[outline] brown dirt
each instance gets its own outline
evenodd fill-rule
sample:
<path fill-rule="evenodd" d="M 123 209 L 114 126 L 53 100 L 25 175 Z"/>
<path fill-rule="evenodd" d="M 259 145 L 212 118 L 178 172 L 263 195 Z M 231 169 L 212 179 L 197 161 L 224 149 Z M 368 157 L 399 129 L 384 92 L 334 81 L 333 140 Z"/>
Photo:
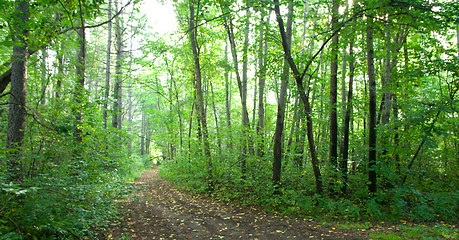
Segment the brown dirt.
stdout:
<path fill-rule="evenodd" d="M 129 198 L 124 206 L 119 220 L 113 223 L 103 234 L 103 239 L 253 239 L 265 240 L 286 239 L 368 239 L 368 232 L 356 229 L 352 230 L 344 230 L 333 227 L 333 224 L 325 226 L 313 220 L 281 216 L 246 207 L 240 208 L 222 203 L 217 203 L 199 196 L 193 196 L 177 189 L 171 184 L 161 179 L 158 175 L 158 168 L 144 172 L 134 183 L 136 190 L 133 196 Z"/>

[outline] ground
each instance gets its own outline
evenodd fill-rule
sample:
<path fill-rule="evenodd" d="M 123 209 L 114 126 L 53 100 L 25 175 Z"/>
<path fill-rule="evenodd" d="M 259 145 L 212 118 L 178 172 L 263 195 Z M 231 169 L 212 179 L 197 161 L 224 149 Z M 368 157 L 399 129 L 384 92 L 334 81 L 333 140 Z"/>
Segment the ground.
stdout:
<path fill-rule="evenodd" d="M 245 207 L 241 208 L 223 203 L 214 202 L 202 196 L 194 196 L 182 191 L 177 190 L 173 185 L 161 179 L 158 175 L 158 168 L 144 172 L 135 182 L 135 192 L 122 207 L 120 218 L 111 224 L 103 233 L 103 239 L 240 239 L 262 240 L 289 239 L 369 239 L 369 233 L 376 230 L 367 227 L 363 228 L 344 229 L 333 224 L 328 224 L 310 219 L 288 217 L 267 213 L 258 209 Z M 385 231 L 384 227 L 377 227 L 376 231 Z"/>

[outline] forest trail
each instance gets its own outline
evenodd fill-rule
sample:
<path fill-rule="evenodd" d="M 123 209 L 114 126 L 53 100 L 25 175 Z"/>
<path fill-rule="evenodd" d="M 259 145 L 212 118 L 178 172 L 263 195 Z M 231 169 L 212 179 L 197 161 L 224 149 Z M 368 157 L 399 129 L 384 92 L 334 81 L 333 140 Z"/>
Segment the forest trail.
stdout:
<path fill-rule="evenodd" d="M 106 231 L 104 239 L 231 239 L 256 239 L 260 240 L 291 239 L 368 239 L 367 232 L 355 230 L 339 230 L 332 226 L 321 226 L 320 223 L 301 218 L 284 217 L 254 209 L 236 207 L 210 201 L 200 196 L 192 196 L 175 188 L 169 183 L 159 178 L 157 166 L 155 169 L 145 171 L 135 182 L 135 192 L 122 208 L 122 215 L 118 221 L 112 224 L 112 228 Z"/>

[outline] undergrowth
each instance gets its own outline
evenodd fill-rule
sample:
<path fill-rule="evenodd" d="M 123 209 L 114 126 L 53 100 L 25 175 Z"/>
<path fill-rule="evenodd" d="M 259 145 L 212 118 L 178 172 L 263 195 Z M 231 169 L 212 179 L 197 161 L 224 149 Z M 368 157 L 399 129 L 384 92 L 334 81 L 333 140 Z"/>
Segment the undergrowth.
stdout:
<path fill-rule="evenodd" d="M 274 194 L 274 187 L 271 182 L 270 169 L 270 161 L 264 160 L 249 159 L 248 164 L 256 165 L 243 179 L 239 168 L 233 166 L 229 156 L 224 156 L 222 162 L 215 161 L 214 170 L 215 183 L 212 189 L 208 187 L 204 162 L 197 158 L 190 160 L 178 159 L 174 162 L 169 162 L 161 166 L 160 173 L 162 177 L 193 193 L 209 195 L 218 201 L 225 201 L 240 205 L 253 205 L 261 207 L 266 210 L 287 215 L 335 220 L 364 221 L 398 221 L 402 220 L 414 222 L 437 222 L 442 221 L 453 223 L 457 221 L 459 190 L 430 187 L 428 191 L 421 191 L 422 188 L 414 183 L 397 186 L 382 188 L 371 198 L 368 193 L 366 185 L 366 176 L 359 174 L 351 175 L 349 181 L 353 187 L 348 189 L 347 194 L 343 195 L 339 193 L 340 186 L 325 186 L 327 190 L 323 195 L 315 194 L 312 170 L 307 168 L 284 171 L 282 177 L 279 194 Z"/>

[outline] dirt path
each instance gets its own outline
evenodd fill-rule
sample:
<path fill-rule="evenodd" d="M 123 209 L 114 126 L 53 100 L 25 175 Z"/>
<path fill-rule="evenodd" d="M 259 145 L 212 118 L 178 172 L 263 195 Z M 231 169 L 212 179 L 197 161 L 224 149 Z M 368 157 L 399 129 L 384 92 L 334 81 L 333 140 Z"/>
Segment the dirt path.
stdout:
<path fill-rule="evenodd" d="M 159 178 L 157 169 L 145 171 L 135 182 L 136 191 L 134 196 L 123 206 L 124 212 L 119 222 L 113 224 L 113 229 L 109 229 L 105 234 L 105 239 L 257 239 L 261 240 L 288 239 L 368 239 L 367 233 L 358 231 L 339 230 L 331 226 L 322 226 L 316 222 L 305 219 L 300 219 L 278 216 L 253 209 L 237 208 L 219 203 L 211 202 L 201 197 L 193 196 L 177 190 L 170 184 Z"/>

